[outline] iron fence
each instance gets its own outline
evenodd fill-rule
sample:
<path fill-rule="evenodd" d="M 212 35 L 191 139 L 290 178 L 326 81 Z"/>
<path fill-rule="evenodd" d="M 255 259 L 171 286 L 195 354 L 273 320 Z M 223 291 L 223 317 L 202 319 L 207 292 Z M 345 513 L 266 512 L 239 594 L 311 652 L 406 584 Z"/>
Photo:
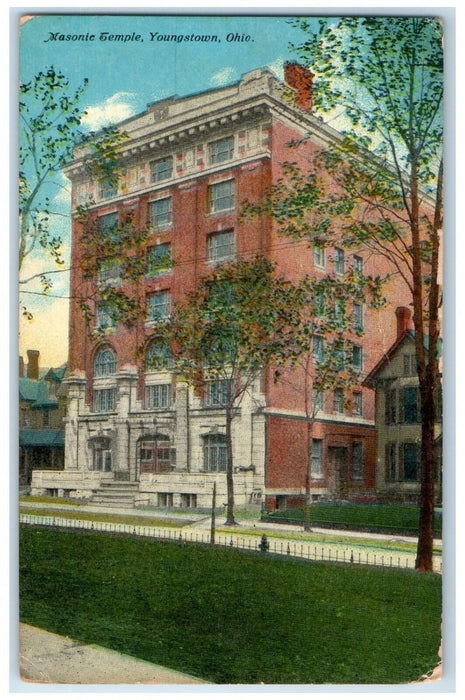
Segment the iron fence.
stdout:
<path fill-rule="evenodd" d="M 285 557 L 301 558 L 306 560 L 405 569 L 413 569 L 415 565 L 415 557 L 412 553 L 404 554 L 386 554 L 362 548 L 329 544 L 325 545 L 299 542 L 279 537 L 254 536 L 216 533 L 214 545 L 252 551 L 260 551 Z M 145 525 L 136 525 L 128 523 L 115 523 L 54 516 L 20 513 L 20 524 L 45 526 L 53 528 L 95 531 L 123 535 L 151 538 L 155 540 L 168 540 L 188 544 L 211 544 L 211 532 L 192 529 L 156 527 Z M 434 570 L 438 573 L 442 573 L 442 561 L 440 557 L 434 557 Z"/>

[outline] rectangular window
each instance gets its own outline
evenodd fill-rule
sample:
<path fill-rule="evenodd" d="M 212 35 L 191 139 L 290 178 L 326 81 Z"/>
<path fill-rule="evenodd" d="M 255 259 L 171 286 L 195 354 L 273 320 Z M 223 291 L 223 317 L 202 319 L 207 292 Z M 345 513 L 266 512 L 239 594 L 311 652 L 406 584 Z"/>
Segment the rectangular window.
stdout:
<path fill-rule="evenodd" d="M 196 508 L 197 506 L 197 495 L 195 494 L 190 494 L 182 493 L 181 495 L 180 493 L 181 501 L 181 507 L 184 508 Z"/>
<path fill-rule="evenodd" d="M 234 179 L 214 184 L 208 187 L 208 191 L 209 211 L 213 213 L 233 209 L 235 205 L 235 190 Z"/>
<path fill-rule="evenodd" d="M 364 330 L 364 322 L 363 305 L 358 303 L 354 303 L 353 307 L 354 315 L 354 322 L 355 332 Z"/>
<path fill-rule="evenodd" d="M 314 265 L 324 270 L 325 266 L 325 249 L 322 245 L 315 244 L 313 247 L 313 255 Z"/>
<path fill-rule="evenodd" d="M 117 283 L 121 281 L 121 266 L 114 260 L 108 259 L 99 261 L 99 265 L 98 280 L 100 284 L 111 283 Z"/>
<path fill-rule="evenodd" d="M 173 493 L 158 493 L 157 498 L 157 503 L 158 507 L 163 508 L 171 508 L 173 505 Z"/>
<path fill-rule="evenodd" d="M 44 410 L 42 415 L 43 421 L 43 428 L 49 428 L 50 426 L 50 411 L 48 410 Z"/>
<path fill-rule="evenodd" d="M 212 263 L 233 260 L 235 256 L 235 238 L 233 230 L 229 231 L 225 231 L 209 235 L 208 240 L 208 261 Z"/>
<path fill-rule="evenodd" d="M 229 382 L 226 380 L 215 380 L 207 383 L 205 392 L 204 405 L 210 407 L 217 407 L 226 406 L 228 402 L 228 388 Z"/>
<path fill-rule="evenodd" d="M 147 321 L 158 321 L 168 319 L 171 313 L 171 296 L 169 292 L 156 292 L 147 296 Z"/>
<path fill-rule="evenodd" d="M 315 390 L 313 390 L 312 395 L 313 409 L 313 413 L 316 414 L 324 411 L 324 392 Z"/>
<path fill-rule="evenodd" d="M 395 389 L 385 391 L 385 424 L 390 425 L 395 424 L 397 420 L 397 393 Z"/>
<path fill-rule="evenodd" d="M 117 228 L 119 224 L 119 217 L 118 212 L 112 212 L 98 217 L 97 222 L 98 227 L 101 233 L 106 234 L 113 232 Z"/>
<path fill-rule="evenodd" d="M 173 164 L 173 160 L 172 156 L 168 156 L 164 158 L 150 163 L 151 182 L 158 182 L 166 180 L 172 178 Z"/>
<path fill-rule="evenodd" d="M 362 442 L 357 442 L 353 443 L 352 458 L 352 473 L 354 481 L 363 481 L 363 447 Z"/>
<path fill-rule="evenodd" d="M 394 483 L 397 479 L 397 456 L 398 446 L 396 442 L 386 443 L 385 450 L 385 467 L 386 471 L 385 475 L 387 483 Z"/>
<path fill-rule="evenodd" d="M 110 412 L 115 410 L 116 400 L 116 392 L 115 388 L 107 388 L 103 389 L 94 390 L 94 403 L 93 408 L 94 412 Z"/>
<path fill-rule="evenodd" d="M 322 363 L 324 360 L 324 339 L 319 336 L 314 336 L 313 341 L 313 357 L 317 363 Z"/>
<path fill-rule="evenodd" d="M 361 273 L 363 273 L 363 258 L 359 256 L 355 255 L 354 254 L 353 261 L 353 266 L 355 271 Z"/>
<path fill-rule="evenodd" d="M 99 181 L 99 198 L 105 200 L 110 199 L 117 196 L 117 187 L 116 183 L 110 182 L 105 180 Z"/>
<path fill-rule="evenodd" d="M 172 267 L 171 245 L 167 243 L 168 244 L 161 244 L 147 249 L 146 254 L 146 275 L 150 277 L 155 277 L 165 275 L 171 273 Z"/>
<path fill-rule="evenodd" d="M 362 371 L 363 367 L 363 356 L 362 347 L 357 345 L 353 345 L 352 350 L 352 364 L 355 370 Z"/>
<path fill-rule="evenodd" d="M 362 416 L 363 410 L 363 404 L 362 393 L 360 392 L 354 392 L 353 397 L 353 413 L 356 415 Z"/>
<path fill-rule="evenodd" d="M 323 440 L 319 439 L 312 439 L 311 456 L 311 474 L 312 478 L 319 479 L 323 478 Z"/>
<path fill-rule="evenodd" d="M 172 223 L 172 196 L 154 200 L 149 203 L 149 217 L 150 227 L 153 229 L 157 229 L 161 227 L 166 227 Z"/>
<path fill-rule="evenodd" d="M 403 422 L 407 424 L 414 424 L 418 423 L 418 416 L 419 392 L 417 387 L 405 387 L 402 392 Z"/>
<path fill-rule="evenodd" d="M 343 275 L 345 271 L 345 254 L 343 249 L 339 248 L 335 248 L 335 254 L 334 258 L 335 268 L 335 273 Z"/>
<path fill-rule="evenodd" d="M 227 463 L 227 453 L 226 440 L 223 435 L 212 435 L 206 437 L 204 440 L 204 470 L 207 472 L 225 472 Z"/>
<path fill-rule="evenodd" d="M 344 413 L 345 406 L 344 405 L 344 393 L 342 389 L 336 389 L 334 392 L 334 411 L 337 413 Z"/>
<path fill-rule="evenodd" d="M 116 324 L 113 312 L 108 302 L 102 301 L 98 303 L 96 323 L 98 331 L 103 332 L 113 329 Z"/>
<path fill-rule="evenodd" d="M 416 376 L 417 372 L 416 355 L 414 354 L 406 354 L 403 356 L 404 366 L 404 376 Z"/>
<path fill-rule="evenodd" d="M 416 443 L 404 443 L 402 452 L 403 454 L 403 478 L 404 482 L 417 482 L 419 475 L 419 456 L 420 452 L 419 447 Z"/>
<path fill-rule="evenodd" d="M 209 144 L 209 156 L 211 164 L 218 164 L 232 159 L 234 155 L 234 137 L 230 136 Z"/>
<path fill-rule="evenodd" d="M 147 409 L 167 409 L 171 404 L 171 384 L 159 384 L 155 385 L 150 385 L 146 386 L 145 403 Z"/>

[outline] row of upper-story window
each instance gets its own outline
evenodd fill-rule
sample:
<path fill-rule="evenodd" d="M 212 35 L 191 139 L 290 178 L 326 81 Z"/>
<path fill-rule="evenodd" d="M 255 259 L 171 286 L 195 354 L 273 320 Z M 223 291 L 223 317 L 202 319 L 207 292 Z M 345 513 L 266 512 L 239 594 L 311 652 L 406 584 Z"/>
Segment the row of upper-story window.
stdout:
<path fill-rule="evenodd" d="M 231 178 L 208 185 L 207 194 L 207 212 L 212 214 L 226 212 L 234 210 L 236 202 L 236 191 L 234 178 Z M 171 226 L 173 222 L 173 197 L 170 193 L 149 201 L 148 206 L 147 225 L 155 232 L 162 232 Z M 115 211 L 97 216 L 97 224 L 100 232 L 104 235 L 110 233 L 118 227 L 119 223 L 119 211 Z"/>
<path fill-rule="evenodd" d="M 359 416 L 363 416 L 363 396 L 361 391 L 354 391 L 349 395 L 341 389 L 336 389 L 333 393 L 332 412 L 340 414 L 348 413 Z M 172 403 L 172 386 L 170 382 L 158 382 L 146 384 L 145 405 L 147 409 L 168 409 Z M 169 369 L 172 364 L 172 355 L 169 348 L 166 344 L 155 341 L 148 346 L 145 358 L 145 373 Z M 207 407 L 223 407 L 227 405 L 229 400 L 229 384 L 227 380 L 219 379 L 205 382 L 205 389 L 203 399 L 203 405 Z M 96 355 L 94 362 L 94 379 L 115 375 L 117 368 L 117 362 L 116 355 L 111 348 L 103 348 Z M 115 387 L 104 387 L 94 389 L 94 410 L 101 411 L 110 411 L 115 409 L 116 393 Z M 313 391 L 313 412 L 316 416 L 320 412 L 330 412 L 326 392 Z"/>
<path fill-rule="evenodd" d="M 99 181 L 97 193 L 93 192 L 91 183 L 82 183 L 76 187 L 75 204 L 81 204 L 96 194 L 99 201 L 106 201 L 114 198 L 128 191 L 133 191 L 152 185 L 166 184 L 177 177 L 181 177 L 188 173 L 203 172 L 205 168 L 209 168 L 227 163 L 250 153 L 255 154 L 268 137 L 266 130 L 262 133 L 259 127 L 251 127 L 246 130 L 214 140 L 206 144 L 189 147 L 180 152 L 142 163 L 138 166 L 128 167 L 123 173 L 120 183 L 116 184 L 103 180 Z"/>
<path fill-rule="evenodd" d="M 359 371 L 363 371 L 364 361 L 362 345 L 342 341 L 328 344 L 324 337 L 316 335 L 313 339 L 313 356 L 316 364 L 339 364 L 342 368 L 350 364 Z M 148 325 L 169 320 L 172 310 L 172 296 L 170 290 L 159 290 L 146 294 L 145 321 Z M 108 301 L 101 301 L 97 304 L 96 327 L 100 332 L 113 331 L 117 325 L 111 305 Z M 353 304 L 353 330 L 363 330 L 363 304 Z M 165 268 L 165 274 L 169 271 Z"/>
<path fill-rule="evenodd" d="M 315 243 L 313 247 L 313 259 L 316 269 L 326 270 L 328 260 L 332 260 L 335 274 L 343 275 L 351 264 L 354 270 L 362 274 L 364 266 L 363 258 L 359 255 L 353 255 L 351 262 L 343 248 L 335 247 L 333 250 L 333 258 L 329 253 L 329 249 Z M 208 208 L 211 213 L 228 211 L 235 208 L 235 194 L 234 179 L 211 184 L 208 190 Z M 173 214 L 172 195 L 149 202 L 148 222 L 152 231 L 160 233 L 170 227 L 173 221 Z M 235 236 L 233 230 L 227 230 L 208 235 L 208 259 L 219 259 L 235 257 Z M 104 234 L 110 232 L 119 226 L 119 212 L 111 212 L 98 217 L 99 230 Z"/>

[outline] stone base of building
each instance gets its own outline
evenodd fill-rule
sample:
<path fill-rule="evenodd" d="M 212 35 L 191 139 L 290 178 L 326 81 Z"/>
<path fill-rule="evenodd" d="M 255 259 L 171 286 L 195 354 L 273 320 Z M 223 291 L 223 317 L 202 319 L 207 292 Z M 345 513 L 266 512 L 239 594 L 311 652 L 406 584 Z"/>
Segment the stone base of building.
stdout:
<path fill-rule="evenodd" d="M 216 506 L 221 509 L 226 503 L 226 477 L 224 473 L 209 473 L 171 472 L 156 474 L 142 474 L 138 482 L 118 480 L 118 474 L 64 470 L 59 472 L 33 471 L 30 495 L 35 496 L 51 496 L 83 499 L 103 505 L 140 507 L 194 509 L 210 509 L 212 505 L 213 486 L 216 482 Z M 239 507 L 261 506 L 264 489 L 255 483 L 253 471 L 236 472 L 234 484 L 235 505 Z"/>

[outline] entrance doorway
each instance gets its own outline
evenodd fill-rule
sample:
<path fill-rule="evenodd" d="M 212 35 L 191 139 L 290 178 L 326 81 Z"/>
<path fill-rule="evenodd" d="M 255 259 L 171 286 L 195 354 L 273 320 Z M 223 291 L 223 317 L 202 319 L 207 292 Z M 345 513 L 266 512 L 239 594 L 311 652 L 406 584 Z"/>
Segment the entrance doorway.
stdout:
<path fill-rule="evenodd" d="M 334 485 L 334 493 L 335 497 L 342 500 L 347 498 L 348 490 L 348 447 L 329 447 Z"/>

